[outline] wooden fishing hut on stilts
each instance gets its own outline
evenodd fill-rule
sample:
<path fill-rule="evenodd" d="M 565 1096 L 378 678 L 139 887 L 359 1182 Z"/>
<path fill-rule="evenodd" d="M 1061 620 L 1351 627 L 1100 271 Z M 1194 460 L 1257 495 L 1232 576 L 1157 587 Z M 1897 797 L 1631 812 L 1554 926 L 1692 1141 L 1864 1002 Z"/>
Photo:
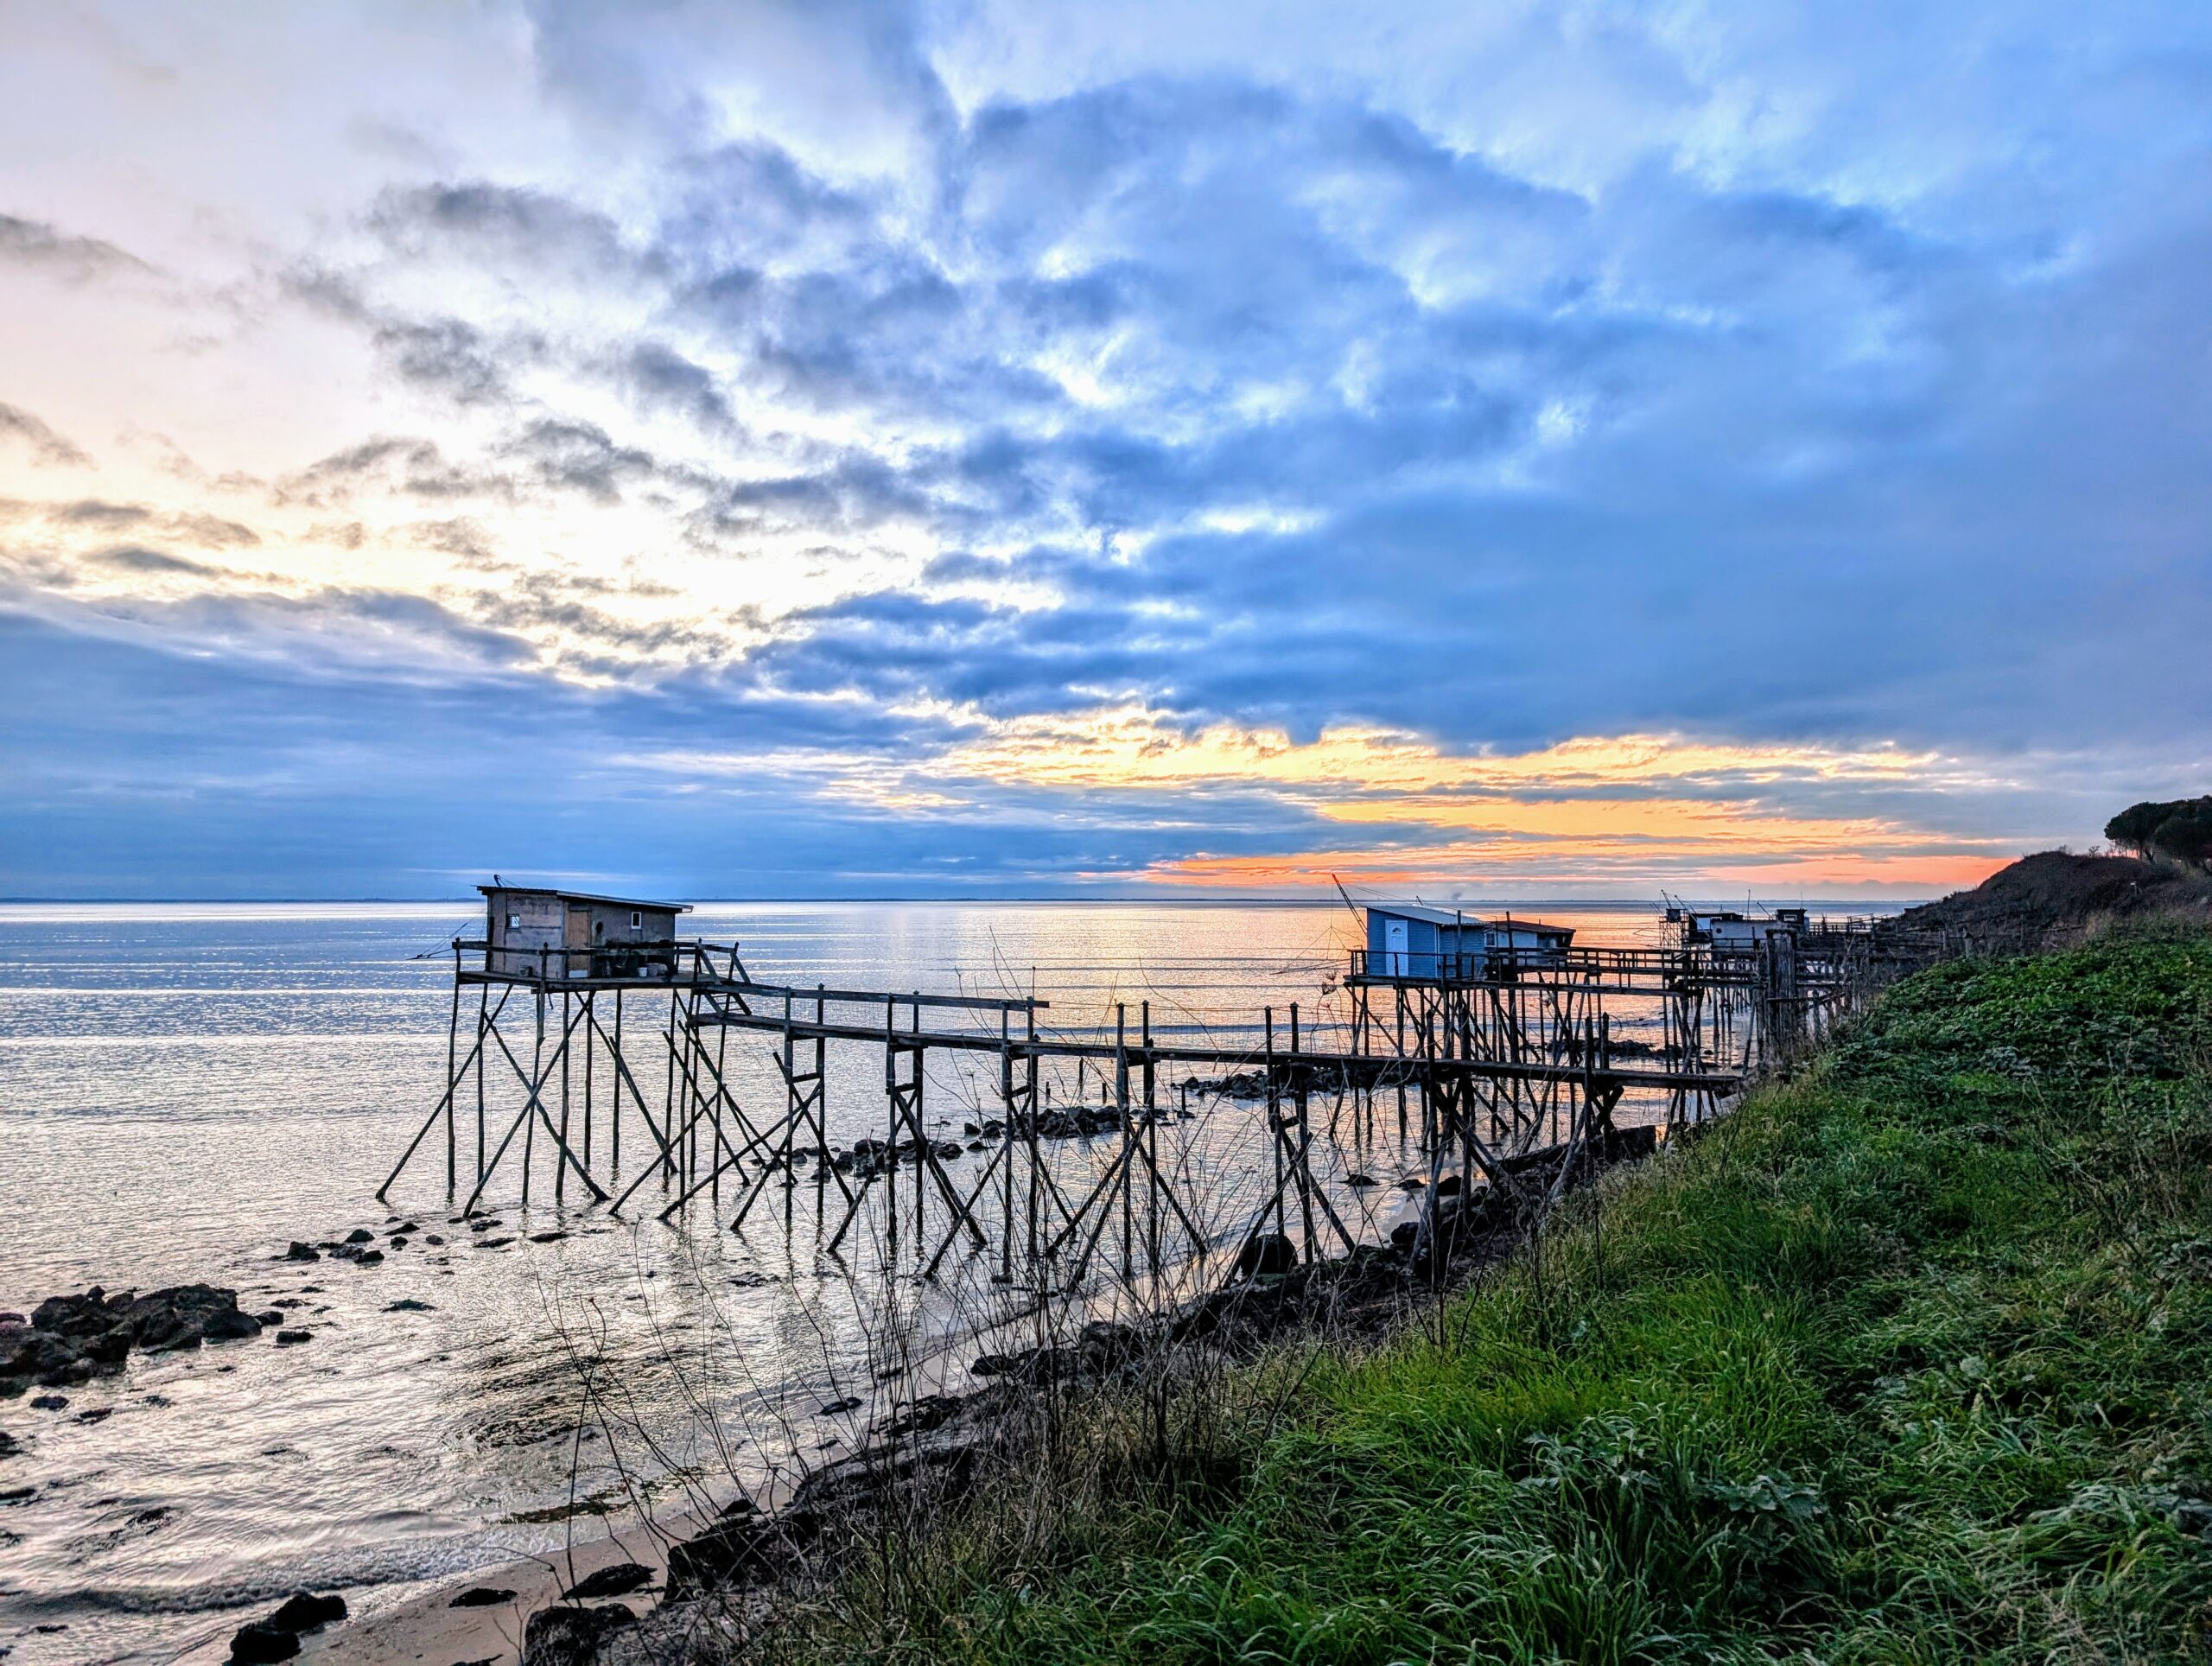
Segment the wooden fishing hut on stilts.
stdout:
<path fill-rule="evenodd" d="M 626 1209 L 649 1184 L 663 1220 L 708 1200 L 738 1230 L 772 1192 L 787 1237 L 808 1229 L 820 1255 L 838 1258 L 865 1239 L 886 1259 L 930 1278 L 955 1250 L 986 1258 L 997 1281 L 1066 1290 L 1104 1253 L 1128 1276 L 1154 1278 L 1224 1252 L 1239 1267 L 1265 1237 L 1306 1260 L 1351 1250 L 1378 1228 L 1361 1164 L 1385 1143 L 1376 1097 L 1395 1098 L 1397 1161 L 1419 1194 L 1434 1197 L 1446 1173 L 1517 1197 L 1554 1195 L 1593 1151 L 1617 1149 L 1616 1110 L 1630 1093 L 1664 1097 L 1666 1122 L 1686 1125 L 1870 992 L 1886 962 L 1872 937 L 1788 926 L 1752 941 L 1613 949 L 1579 945 L 1563 927 L 1376 906 L 1341 983 L 1350 1013 L 1268 1008 L 1241 1032 L 1155 1032 L 1149 1002 L 1113 1008 L 1108 1024 L 1045 1027 L 1043 999 L 805 986 L 754 979 L 738 948 L 676 935 L 685 905 L 494 882 L 482 938 L 456 940 L 444 1090 L 378 1195 L 382 1199 L 442 1125 L 448 1199 L 473 1212 L 501 1173 L 517 1171 L 525 1205 L 545 1140 L 554 1199 Z M 829 1106 L 831 1048 L 880 1053 L 882 1101 L 867 1136 L 834 1145 Z M 933 1059 L 997 1110 L 951 1142 L 928 1121 Z M 733 1032 L 769 1041 L 778 1112 L 745 1103 L 728 1045 Z M 1052 1107 L 1040 1070 L 1096 1073 L 1103 1103 Z M 1616 1042 L 1611 1007 L 1627 1000 L 1659 1007 L 1657 1042 Z M 1204 1142 L 1242 1116 L 1249 1130 Z"/>

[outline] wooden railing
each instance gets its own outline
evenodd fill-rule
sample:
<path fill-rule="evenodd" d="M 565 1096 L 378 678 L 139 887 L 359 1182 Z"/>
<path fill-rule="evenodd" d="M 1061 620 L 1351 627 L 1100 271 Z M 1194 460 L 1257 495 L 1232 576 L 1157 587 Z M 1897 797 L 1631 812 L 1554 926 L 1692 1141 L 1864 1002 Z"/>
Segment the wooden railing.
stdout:
<path fill-rule="evenodd" d="M 606 982 L 669 983 L 694 967 L 698 944 L 686 939 L 605 942 L 587 948 L 494 946 L 486 938 L 457 938 L 452 943 L 460 972 L 494 979 L 559 984 L 587 980 Z M 480 955 L 480 962 L 473 968 L 463 963 L 463 957 Z"/>

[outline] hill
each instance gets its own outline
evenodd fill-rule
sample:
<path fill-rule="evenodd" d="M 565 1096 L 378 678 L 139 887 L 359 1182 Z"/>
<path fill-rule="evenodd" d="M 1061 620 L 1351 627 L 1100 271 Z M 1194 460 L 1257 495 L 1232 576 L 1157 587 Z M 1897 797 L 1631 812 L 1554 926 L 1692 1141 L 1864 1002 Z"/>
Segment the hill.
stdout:
<path fill-rule="evenodd" d="M 2212 917 L 2212 877 L 2171 863 L 2118 855 L 2086 855 L 2056 850 L 2033 854 L 2010 865 L 1974 888 L 1905 911 L 1897 922 L 1904 929 L 1960 933 L 1990 949 L 2031 949 L 2072 938 L 2098 919 L 2184 913 L 2200 920 Z"/>

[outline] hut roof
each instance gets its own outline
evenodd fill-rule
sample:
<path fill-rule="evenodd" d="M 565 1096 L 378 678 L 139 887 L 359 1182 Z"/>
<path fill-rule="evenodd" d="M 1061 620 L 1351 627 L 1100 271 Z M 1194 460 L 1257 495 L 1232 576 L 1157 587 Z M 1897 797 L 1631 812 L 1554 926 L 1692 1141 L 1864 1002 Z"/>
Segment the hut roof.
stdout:
<path fill-rule="evenodd" d="M 550 896 L 567 901 L 594 903 L 613 906 L 677 912 L 691 911 L 692 905 L 677 902 L 620 897 L 573 890 L 555 887 L 514 884 L 480 884 L 475 888 L 486 896 L 519 894 Z"/>
<path fill-rule="evenodd" d="M 1541 921 L 1517 917 L 1507 918 L 1446 910 L 1421 904 L 1376 904 L 1367 905 L 1370 912 L 1440 925 L 1480 928 L 1571 934 L 1573 928 L 1550 925 Z"/>

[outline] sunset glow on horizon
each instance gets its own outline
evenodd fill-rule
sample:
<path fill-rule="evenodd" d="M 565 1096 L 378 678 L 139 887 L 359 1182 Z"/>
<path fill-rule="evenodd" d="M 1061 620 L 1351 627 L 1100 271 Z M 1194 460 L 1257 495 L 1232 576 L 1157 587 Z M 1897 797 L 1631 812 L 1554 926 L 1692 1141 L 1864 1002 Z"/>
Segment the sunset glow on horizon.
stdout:
<path fill-rule="evenodd" d="M 1363 900 L 1427 895 L 1429 900 L 1493 901 L 1506 894 L 1559 898 L 1588 894 L 1593 879 L 1611 884 L 1605 894 L 1639 899 L 1678 892 L 1705 902 L 1750 893 L 1766 901 L 1819 895 L 1867 901 L 1934 894 L 1975 886 L 2012 860 L 2012 856 L 1861 856 L 1853 852 L 1831 858 L 1778 858 L 1735 868 L 1708 859 L 1717 852 L 1670 852 L 1694 859 L 1694 865 L 1669 871 L 1644 852 L 1564 843 L 1545 845 L 1540 856 L 1521 843 L 1498 852 L 1459 845 L 1419 846 L 1399 851 L 1350 850 L 1285 856 L 1190 857 L 1159 864 L 1141 876 L 1169 887 L 1238 896 L 1332 892 L 1342 884 Z M 1102 880 L 1139 877 L 1109 874 L 1093 876 Z M 1510 893 L 1498 882 L 1509 877 L 1515 886 Z"/>

